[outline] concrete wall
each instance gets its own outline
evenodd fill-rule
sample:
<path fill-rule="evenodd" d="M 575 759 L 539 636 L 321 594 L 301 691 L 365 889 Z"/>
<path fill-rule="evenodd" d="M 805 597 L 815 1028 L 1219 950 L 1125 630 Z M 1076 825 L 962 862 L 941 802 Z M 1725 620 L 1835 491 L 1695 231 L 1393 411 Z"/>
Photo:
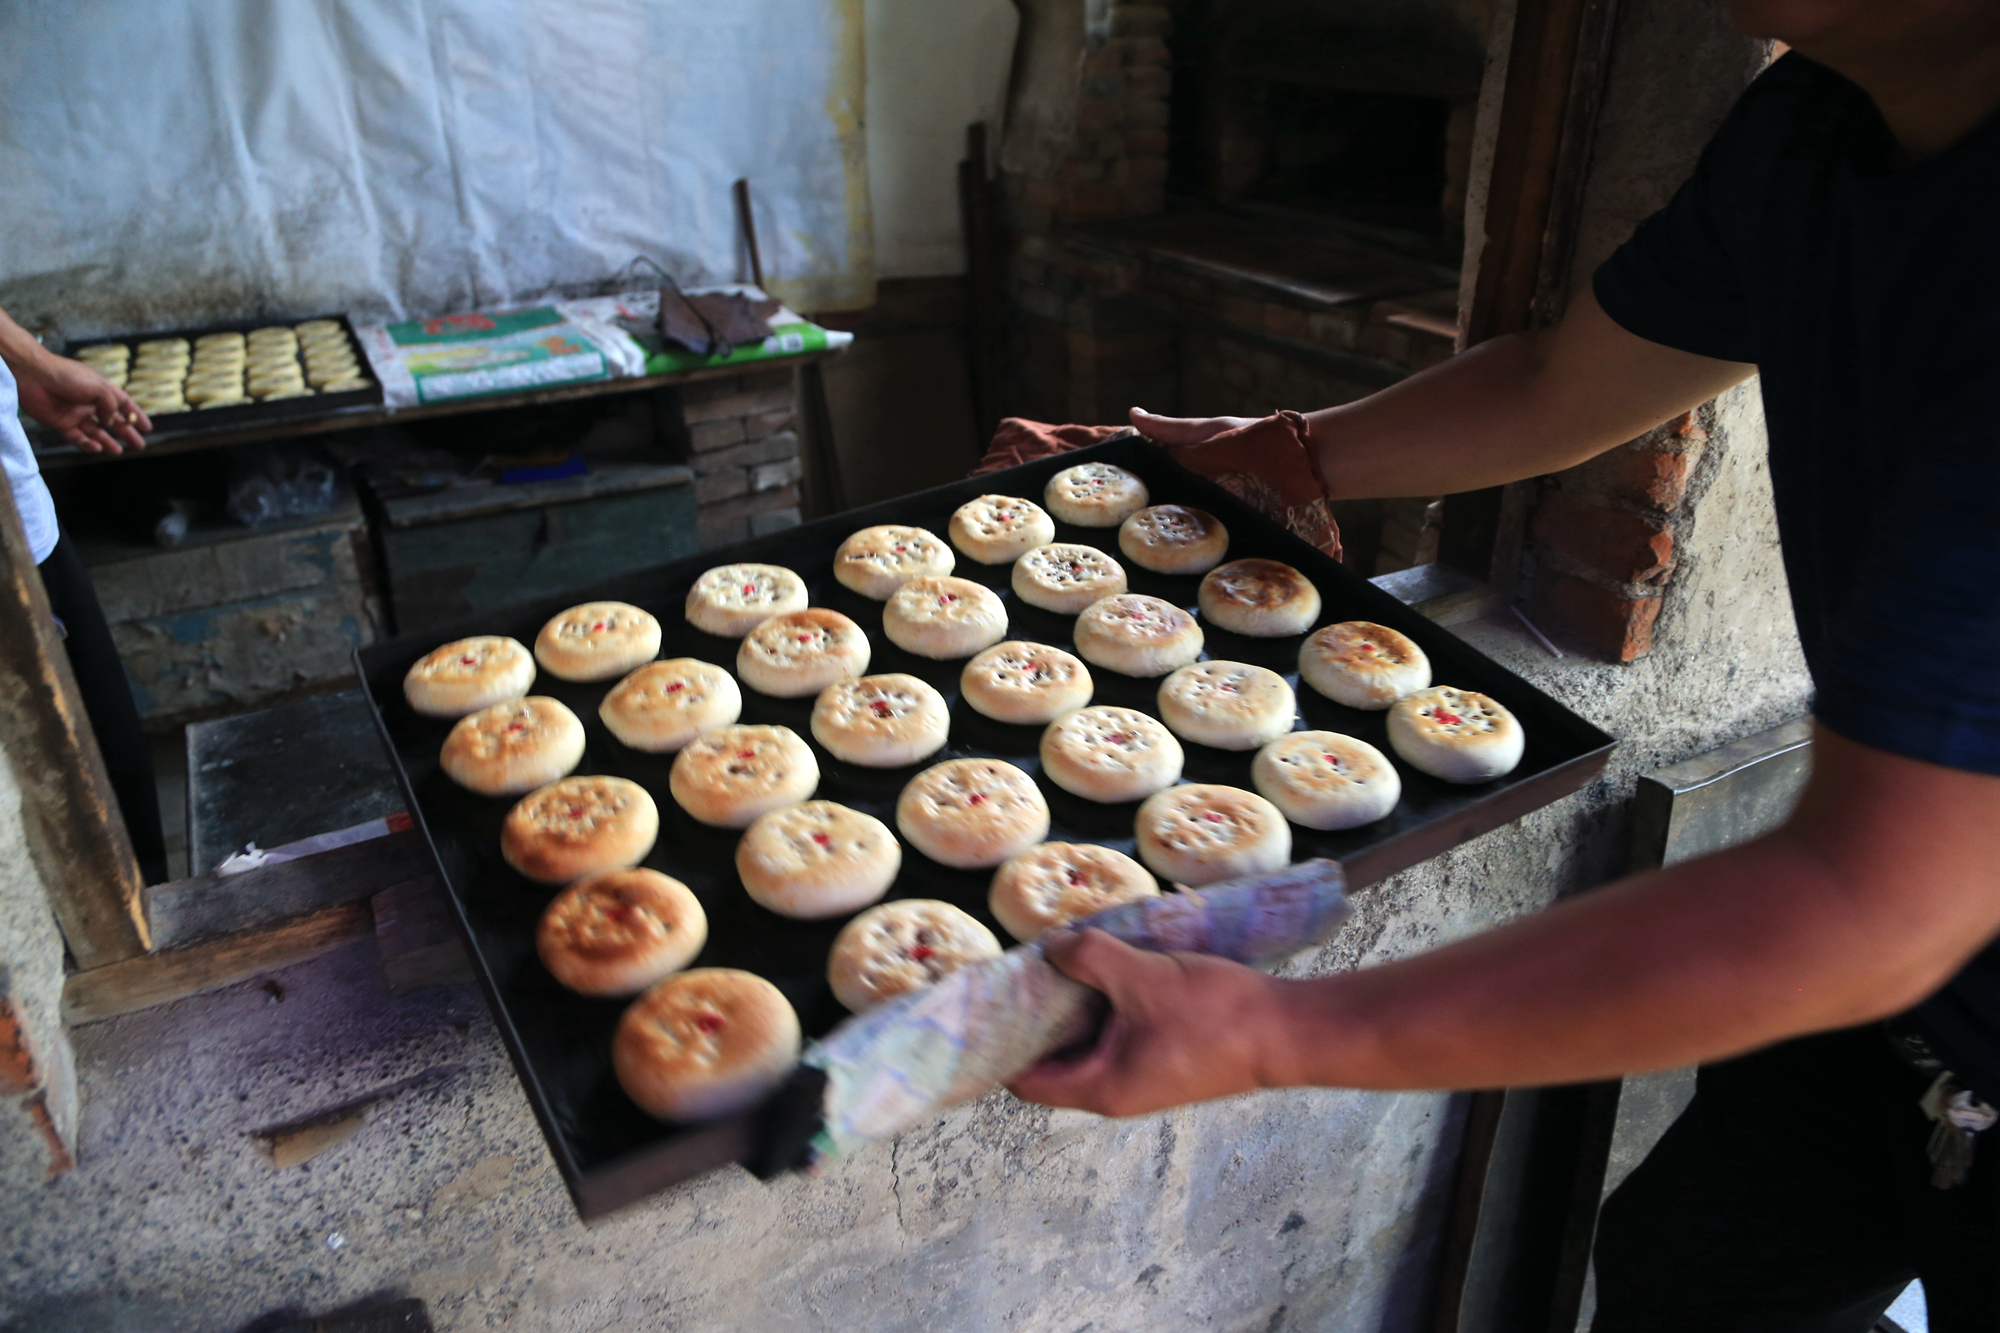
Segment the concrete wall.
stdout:
<path fill-rule="evenodd" d="M 997 154 L 1018 15 L 1009 0 L 865 0 L 865 27 L 867 50 L 866 139 L 877 274 L 883 279 L 963 273 L 965 262 L 957 187 L 957 165 L 965 156 L 967 125 L 982 120 L 989 125 L 989 143 Z"/>

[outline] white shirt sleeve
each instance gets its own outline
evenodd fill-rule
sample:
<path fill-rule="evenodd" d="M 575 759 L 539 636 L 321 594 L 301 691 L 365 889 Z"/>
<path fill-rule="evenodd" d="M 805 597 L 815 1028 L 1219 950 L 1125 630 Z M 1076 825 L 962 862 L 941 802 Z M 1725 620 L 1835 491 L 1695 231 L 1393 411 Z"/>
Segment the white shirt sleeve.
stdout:
<path fill-rule="evenodd" d="M 60 536 L 53 502 L 21 422 L 16 381 L 6 364 L 0 361 L 0 469 L 4 469 L 35 563 L 40 564 L 52 551 Z"/>

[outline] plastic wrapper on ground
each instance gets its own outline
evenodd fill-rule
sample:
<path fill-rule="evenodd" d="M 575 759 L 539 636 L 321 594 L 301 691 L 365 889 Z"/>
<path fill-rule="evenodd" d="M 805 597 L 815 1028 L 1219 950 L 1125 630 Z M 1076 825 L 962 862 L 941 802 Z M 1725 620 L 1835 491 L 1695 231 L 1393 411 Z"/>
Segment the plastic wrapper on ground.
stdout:
<path fill-rule="evenodd" d="M 1036 943 L 1012 949 L 998 959 L 961 970 L 934 986 L 909 994 L 850 1020 L 808 1049 L 803 1061 L 827 1076 L 819 1130 L 811 1145 L 816 1162 L 843 1157 L 999 1087 L 1049 1054 L 1087 1037 L 1102 1017 L 1102 996 L 1056 971 Z M 1145 950 L 1207 953 L 1254 966 L 1271 966 L 1330 937 L 1349 912 L 1341 867 L 1332 861 L 1316 860 L 1202 889 L 1124 904 L 1080 922 Z"/>

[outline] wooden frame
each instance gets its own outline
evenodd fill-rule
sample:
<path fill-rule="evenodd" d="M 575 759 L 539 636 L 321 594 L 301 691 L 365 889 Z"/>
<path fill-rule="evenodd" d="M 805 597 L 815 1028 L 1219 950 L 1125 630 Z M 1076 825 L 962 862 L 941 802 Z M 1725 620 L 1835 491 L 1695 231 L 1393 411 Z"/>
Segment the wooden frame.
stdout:
<path fill-rule="evenodd" d="M 1616 0 L 1518 0 L 1485 212 L 1486 236 L 1464 322 L 1464 346 L 1555 322 L 1565 309 L 1586 180 L 1616 15 Z M 1460 1333 L 1482 1314 L 1466 1306 L 1481 1208 L 1502 1127 L 1503 1092 L 1481 1091 L 1471 1095 L 1433 1312 L 1435 1333 Z M 1527 510 L 1527 492 L 1519 483 L 1445 497 L 1439 561 L 1483 583 L 1489 602 L 1505 603 L 1518 558 Z"/>
<path fill-rule="evenodd" d="M 70 953 L 80 969 L 101 966 L 147 953 L 151 942 L 142 902 L 143 880 L 11 493 L 0 487 L 0 731 L 23 794 L 23 818 L 31 856 L 48 891 L 52 909 Z"/>
<path fill-rule="evenodd" d="M 1614 26 L 1616 0 L 1519 0 L 1488 190 L 1486 237 L 1464 323 L 1466 348 L 1502 335 L 1554 323 L 1565 310 L 1586 180 Z M 1515 488 L 1496 487 L 1445 497 L 1439 560 L 1487 583 L 1511 583 L 1526 508 L 1524 494 Z"/>

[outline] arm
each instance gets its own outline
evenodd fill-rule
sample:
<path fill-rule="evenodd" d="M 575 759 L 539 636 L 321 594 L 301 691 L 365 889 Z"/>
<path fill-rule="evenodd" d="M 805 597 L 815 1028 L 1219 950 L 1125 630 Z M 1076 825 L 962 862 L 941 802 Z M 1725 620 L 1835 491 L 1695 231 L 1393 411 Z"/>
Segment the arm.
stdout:
<path fill-rule="evenodd" d="M 1565 469 L 1635 437 L 1751 376 L 1755 367 L 1690 354 L 1642 339 L 1612 322 L 1587 289 L 1576 298 L 1562 322 L 1549 328 L 1497 338 L 1359 401 L 1309 413 L 1318 465 L 1332 499 L 1352 499 L 1446 494 L 1476 489 Z M 1196 443 L 1248 419 L 1175 420 L 1134 409 L 1131 421 L 1144 433 L 1167 444 Z"/>
<path fill-rule="evenodd" d="M 1815 741 L 1815 772 L 1797 812 L 1780 831 L 1735 849 L 1624 881 L 1484 934 L 1402 961 L 1310 981 L 1279 981 L 1218 960 L 1140 953 L 1094 931 L 1061 939 L 1049 952 L 1060 968 L 1111 995 L 1115 1014 L 1098 1046 L 1075 1062 L 1041 1065 L 1015 1087 L 1027 1099 L 1124 1115 L 1262 1086 L 1460 1088 L 1579 1081 L 1727 1056 L 1787 1037 L 1888 1017 L 1932 993 L 2000 930 L 2000 778 L 1942 767 L 1874 750 L 1821 729 Z"/>
<path fill-rule="evenodd" d="M 124 391 L 81 362 L 49 352 L 4 312 L 0 310 L 0 355 L 18 382 L 21 407 L 29 416 L 59 432 L 66 441 L 85 453 L 121 453 L 126 445 L 138 450 L 146 447 L 142 432 L 152 429 L 150 420 Z"/>

